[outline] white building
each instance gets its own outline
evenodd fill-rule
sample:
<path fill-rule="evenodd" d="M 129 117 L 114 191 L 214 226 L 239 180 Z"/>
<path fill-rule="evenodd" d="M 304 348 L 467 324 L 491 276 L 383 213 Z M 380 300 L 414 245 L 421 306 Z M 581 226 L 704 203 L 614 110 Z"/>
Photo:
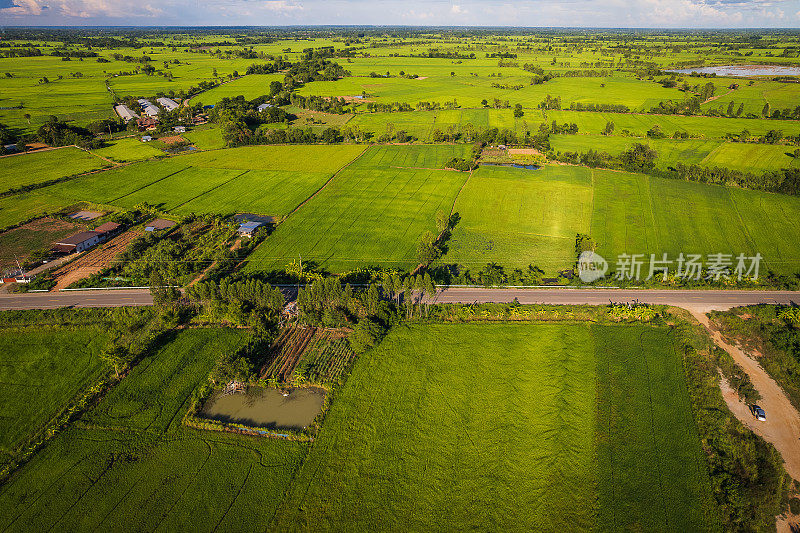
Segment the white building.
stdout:
<path fill-rule="evenodd" d="M 267 109 L 273 107 L 273 105 L 269 103 L 265 103 L 258 106 L 258 112 L 262 112 Z"/>
<path fill-rule="evenodd" d="M 175 126 L 172 130 L 176 133 L 185 133 L 186 131 L 186 127 L 184 126 Z"/>
<path fill-rule="evenodd" d="M 157 99 L 157 102 L 168 111 L 171 111 L 178 108 L 179 106 L 175 101 L 169 98 L 163 97 Z"/>
<path fill-rule="evenodd" d="M 101 238 L 101 234 L 95 231 L 85 231 L 73 235 L 55 243 L 55 248 L 59 251 L 68 253 L 77 252 L 81 252 L 99 243 Z"/>
<path fill-rule="evenodd" d="M 139 115 L 137 114 L 126 105 L 121 104 L 114 107 L 115 111 L 126 123 L 133 119 L 139 118 Z"/>
<path fill-rule="evenodd" d="M 142 107 L 143 113 L 151 117 L 157 117 L 159 113 L 159 108 L 151 103 L 148 99 L 139 99 L 138 102 Z"/>

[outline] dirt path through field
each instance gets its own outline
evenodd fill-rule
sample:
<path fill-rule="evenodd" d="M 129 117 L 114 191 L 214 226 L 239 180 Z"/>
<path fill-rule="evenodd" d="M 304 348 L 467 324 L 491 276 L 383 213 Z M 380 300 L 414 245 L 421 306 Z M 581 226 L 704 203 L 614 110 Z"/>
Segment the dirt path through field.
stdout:
<path fill-rule="evenodd" d="M 757 362 L 738 347 L 727 343 L 716 329 L 712 327 L 708 318 L 705 314 L 692 311 L 692 315 L 708 329 L 715 343 L 729 353 L 735 361 L 748 375 L 753 385 L 761 395 L 760 405 L 768 415 L 766 422 L 758 422 L 752 415 L 747 405 L 740 401 L 733 391 L 726 390 L 725 382 L 721 383 L 723 396 L 731 411 L 742 423 L 767 441 L 773 444 L 783 458 L 786 471 L 796 480 L 800 480 L 800 415 L 781 388 Z"/>

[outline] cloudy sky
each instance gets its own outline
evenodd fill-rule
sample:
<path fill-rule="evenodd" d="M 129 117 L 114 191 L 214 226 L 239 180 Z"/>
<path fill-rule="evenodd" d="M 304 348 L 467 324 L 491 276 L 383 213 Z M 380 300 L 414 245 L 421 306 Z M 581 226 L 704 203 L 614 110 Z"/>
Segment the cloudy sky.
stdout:
<path fill-rule="evenodd" d="M 477 1 L 465 0 L 186 0 L 0 0 L 0 26 L 39 25 L 254 25 L 400 25 L 612 27 L 704 28 L 739 27 L 800 27 L 800 0 L 528 0 L 524 1 L 490 0 Z"/>

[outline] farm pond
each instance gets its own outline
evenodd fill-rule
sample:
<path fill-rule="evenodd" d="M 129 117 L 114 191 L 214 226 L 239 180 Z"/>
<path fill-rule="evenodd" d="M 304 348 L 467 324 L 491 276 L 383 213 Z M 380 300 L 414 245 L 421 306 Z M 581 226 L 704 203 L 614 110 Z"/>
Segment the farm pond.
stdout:
<path fill-rule="evenodd" d="M 310 425 L 323 408 L 326 392 L 323 388 L 309 387 L 281 390 L 271 388 L 251 387 L 246 392 L 224 395 L 220 392 L 216 392 L 206 401 L 200 414 L 204 417 L 222 422 L 241 424 L 252 427 L 261 427 L 271 429 L 302 429 Z"/>
<path fill-rule="evenodd" d="M 719 66 L 699 67 L 693 68 L 668 70 L 668 72 L 682 73 L 689 74 L 693 72 L 704 74 L 715 74 L 719 76 L 747 77 L 766 76 L 796 76 L 800 75 L 800 67 L 795 67 L 772 65 L 723 65 Z"/>

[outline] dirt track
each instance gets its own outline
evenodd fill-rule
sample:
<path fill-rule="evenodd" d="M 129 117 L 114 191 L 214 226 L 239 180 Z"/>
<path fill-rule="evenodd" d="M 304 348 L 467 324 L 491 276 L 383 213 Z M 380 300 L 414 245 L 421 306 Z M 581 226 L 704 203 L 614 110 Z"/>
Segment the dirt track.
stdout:
<path fill-rule="evenodd" d="M 129 230 L 107 242 L 103 245 L 92 250 L 61 268 L 54 273 L 56 284 L 52 290 L 57 291 L 67 287 L 73 283 L 98 272 L 109 265 L 119 254 L 123 252 L 134 239 L 141 235 L 140 230 Z"/>
<path fill-rule="evenodd" d="M 760 365 L 757 361 L 746 354 L 739 347 L 728 344 L 717 330 L 712 327 L 707 316 L 693 311 L 693 316 L 709 330 L 714 341 L 732 356 L 735 361 L 748 375 L 753 385 L 762 397 L 758 404 L 765 410 L 767 417 L 766 422 L 758 422 L 752 415 L 747 405 L 740 401 L 736 395 L 728 386 L 726 391 L 725 383 L 721 384 L 723 396 L 731 411 L 742 423 L 767 441 L 773 444 L 783 457 L 786 471 L 796 480 L 800 480 L 800 415 L 781 388 Z"/>

